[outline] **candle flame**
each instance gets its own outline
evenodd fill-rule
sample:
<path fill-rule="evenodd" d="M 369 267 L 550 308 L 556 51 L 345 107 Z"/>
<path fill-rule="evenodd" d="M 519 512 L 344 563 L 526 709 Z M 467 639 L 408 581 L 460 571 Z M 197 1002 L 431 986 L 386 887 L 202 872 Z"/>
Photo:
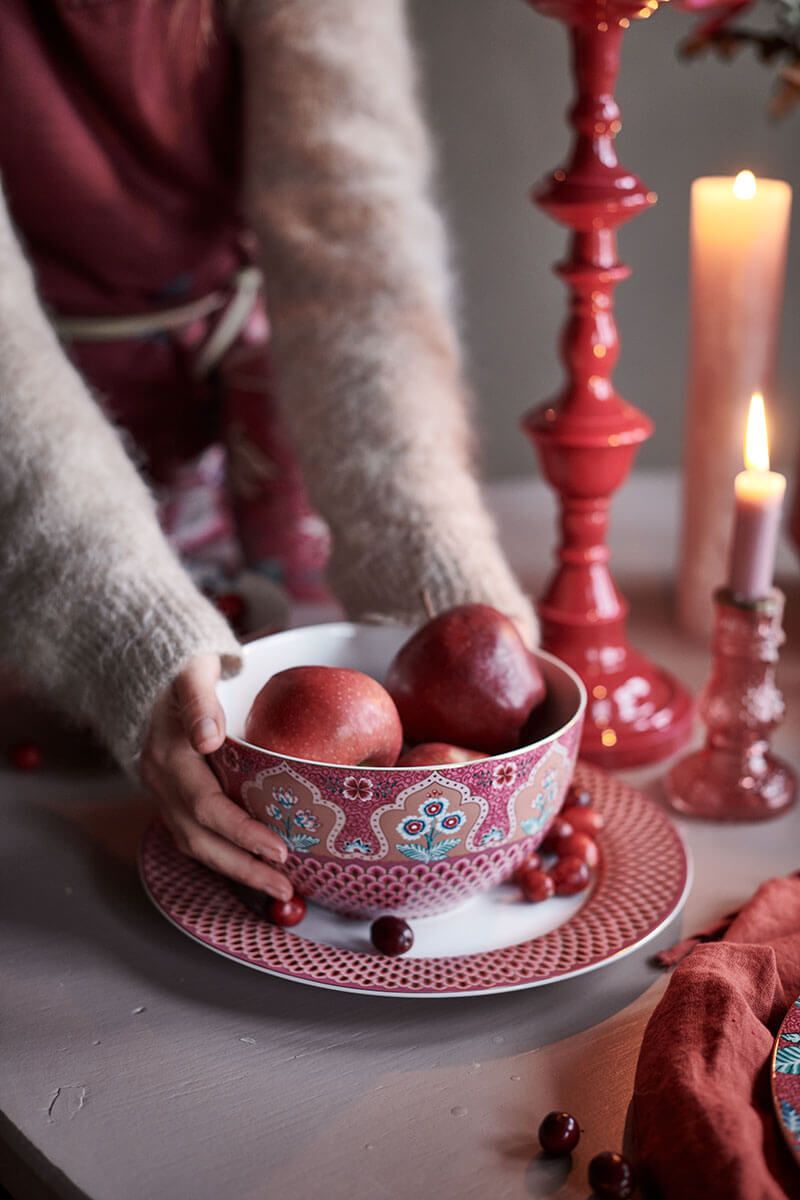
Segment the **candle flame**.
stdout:
<path fill-rule="evenodd" d="M 757 392 L 753 394 L 751 398 L 746 427 L 744 456 L 746 469 L 767 472 L 770 468 L 769 451 L 764 400 L 763 395 Z"/>
<path fill-rule="evenodd" d="M 756 178 L 752 171 L 748 170 L 742 170 L 736 177 L 733 184 L 733 191 L 734 195 L 737 199 L 746 200 L 752 199 L 755 195 L 757 190 L 757 183 Z"/>

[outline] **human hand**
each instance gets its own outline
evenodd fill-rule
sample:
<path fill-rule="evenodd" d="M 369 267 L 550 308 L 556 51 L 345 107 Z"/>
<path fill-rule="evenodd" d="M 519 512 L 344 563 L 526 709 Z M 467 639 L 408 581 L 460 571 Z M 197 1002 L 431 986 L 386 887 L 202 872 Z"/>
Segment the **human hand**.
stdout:
<path fill-rule="evenodd" d="M 218 781 L 203 756 L 219 748 L 225 737 L 224 715 L 214 690 L 221 669 L 217 655 L 196 655 L 156 701 L 140 760 L 140 776 L 159 801 L 160 812 L 179 850 L 231 879 L 282 900 L 291 897 L 293 889 L 284 875 L 266 862 L 283 864 L 287 855 L 286 846 L 278 836 L 249 815 L 222 792 Z"/>

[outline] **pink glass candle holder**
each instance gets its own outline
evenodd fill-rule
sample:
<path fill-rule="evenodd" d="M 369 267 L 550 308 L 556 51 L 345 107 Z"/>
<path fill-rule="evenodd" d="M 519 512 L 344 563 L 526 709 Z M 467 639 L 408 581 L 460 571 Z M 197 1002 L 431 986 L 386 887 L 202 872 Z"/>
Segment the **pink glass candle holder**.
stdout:
<path fill-rule="evenodd" d="M 785 639 L 782 626 L 784 594 L 775 588 L 759 600 L 745 601 L 724 588 L 715 593 L 715 621 L 712 672 L 698 703 L 708 730 L 704 748 L 683 758 L 668 774 L 666 785 L 669 803 L 678 813 L 721 821 L 753 821 L 777 816 L 795 803 L 797 779 L 793 770 L 769 751 L 769 736 L 784 717 L 784 700 L 774 680 L 780 648 Z"/>

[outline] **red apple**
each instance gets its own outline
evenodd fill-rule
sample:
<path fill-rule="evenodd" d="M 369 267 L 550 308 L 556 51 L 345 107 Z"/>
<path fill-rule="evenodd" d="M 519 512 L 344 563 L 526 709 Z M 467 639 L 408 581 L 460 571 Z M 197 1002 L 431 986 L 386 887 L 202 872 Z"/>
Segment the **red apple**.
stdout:
<path fill-rule="evenodd" d="M 276 753 L 316 761 L 338 764 L 373 766 L 394 766 L 402 746 L 403 734 L 399 716 L 393 700 L 380 683 L 358 670 L 322 666 L 303 666 L 280 671 L 267 682 L 255 698 L 245 725 L 245 740 Z"/>
<path fill-rule="evenodd" d="M 401 647 L 390 666 L 386 685 L 398 708 L 407 740 L 417 743 L 438 742 L 471 747 L 487 754 L 501 753 L 518 746 L 522 730 L 532 711 L 545 696 L 545 685 L 536 660 L 525 645 L 514 623 L 495 609 L 483 604 L 467 604 L 450 609 L 426 623 Z"/>
<path fill-rule="evenodd" d="M 396 764 L 399 767 L 407 767 L 463 763 L 484 757 L 484 753 L 445 743 L 432 742 L 421 744 L 408 749 L 401 755 Z"/>

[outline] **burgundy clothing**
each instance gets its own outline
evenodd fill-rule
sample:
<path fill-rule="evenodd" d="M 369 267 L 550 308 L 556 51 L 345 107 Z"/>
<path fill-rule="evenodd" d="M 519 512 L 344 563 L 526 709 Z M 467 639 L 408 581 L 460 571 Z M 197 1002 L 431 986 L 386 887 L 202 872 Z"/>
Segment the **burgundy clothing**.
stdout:
<path fill-rule="evenodd" d="M 210 39 L 199 28 L 201 0 L 5 0 L 0 5 L 0 170 L 13 218 L 33 262 L 44 304 L 62 316 L 131 315 L 170 307 L 227 286 L 245 259 L 239 215 L 240 95 L 238 54 L 217 6 Z M 146 471 L 156 480 L 167 481 L 178 464 L 196 455 L 214 439 L 218 415 L 213 389 L 192 379 L 193 348 L 180 333 L 114 343 L 74 343 L 70 355 L 118 423 L 130 432 Z"/>
<path fill-rule="evenodd" d="M 239 56 L 220 0 L 213 5 L 211 31 L 201 29 L 202 0 L 0 0 L 0 170 L 12 217 L 33 263 L 44 304 L 61 316 L 126 316 L 157 312 L 230 287 L 237 270 L 253 260 L 239 210 L 242 113 Z M 215 441 L 227 446 L 229 498 L 246 560 L 285 581 L 296 594 L 317 596 L 326 542 L 321 522 L 310 514 L 294 458 L 277 420 L 266 352 L 268 324 L 257 308 L 222 368 L 210 379 L 197 380 L 192 369 L 199 346 L 213 329 L 214 316 L 172 332 L 111 342 L 72 342 L 67 351 L 115 421 L 129 432 L 140 465 L 159 488 L 164 514 L 180 510 L 188 468 Z M 242 362 L 249 364 L 249 382 L 242 382 Z M 209 538 L 219 524 L 209 520 Z"/>
<path fill-rule="evenodd" d="M 198 30 L 199 0 L 82 0 L 2 0 L 0 14 L 0 166 L 12 216 L 33 259 L 44 302 L 62 314 L 135 314 L 204 294 L 225 283 L 241 262 L 239 214 L 240 93 L 238 56 L 219 7 L 214 7 L 215 29 L 207 41 Z"/>

